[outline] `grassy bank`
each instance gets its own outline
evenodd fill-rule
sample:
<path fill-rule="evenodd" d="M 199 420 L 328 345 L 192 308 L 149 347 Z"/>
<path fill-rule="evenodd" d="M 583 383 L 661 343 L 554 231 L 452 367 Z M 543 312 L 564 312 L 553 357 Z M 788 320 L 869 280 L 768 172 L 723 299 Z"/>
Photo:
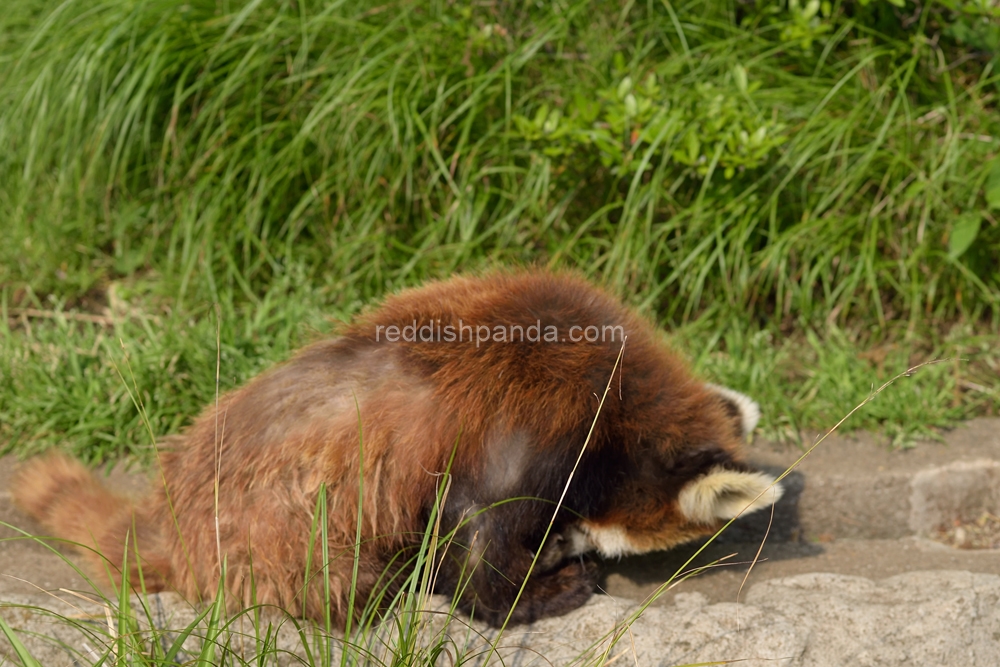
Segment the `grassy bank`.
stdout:
<path fill-rule="evenodd" d="M 6 240 L 0 247 L 3 318 L 0 357 L 0 438 L 23 452 L 63 442 L 88 459 L 148 450 L 150 442 L 134 405 L 141 402 L 157 435 L 177 428 L 215 393 L 216 336 L 221 340 L 223 390 L 238 383 L 387 291 L 465 270 L 520 263 L 575 267 L 605 284 L 674 332 L 676 342 L 711 378 L 752 393 L 763 402 L 765 433 L 786 437 L 835 422 L 883 378 L 930 357 L 955 359 L 923 370 L 871 404 L 852 425 L 885 429 L 896 443 L 1000 406 L 1000 222 L 1000 138 L 997 7 L 990 3 L 778 3 L 565 1 L 530 5 L 501 2 L 187 2 L 111 0 L 95 4 L 13 0 L 0 20 L 0 203 Z"/>

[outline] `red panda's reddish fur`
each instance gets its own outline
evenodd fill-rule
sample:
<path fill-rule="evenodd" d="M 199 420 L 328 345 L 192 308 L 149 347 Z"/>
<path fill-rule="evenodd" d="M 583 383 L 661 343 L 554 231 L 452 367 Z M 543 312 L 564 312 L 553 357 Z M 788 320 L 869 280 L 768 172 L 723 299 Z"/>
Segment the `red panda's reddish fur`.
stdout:
<path fill-rule="evenodd" d="M 42 457 L 23 466 L 13 491 L 18 504 L 57 534 L 90 547 L 96 569 L 105 567 L 95 553 L 120 568 L 126 535 L 134 535 L 146 589 L 173 588 L 192 599 L 211 597 L 218 587 L 220 551 L 226 562 L 226 587 L 236 604 L 249 604 L 251 567 L 257 602 L 323 617 L 322 545 L 309 545 L 320 486 L 327 492 L 330 604 L 337 621 L 343 622 L 352 578 L 360 480 L 363 512 L 357 589 L 360 609 L 406 552 L 418 546 L 450 460 L 451 481 L 443 514 L 443 531 L 463 522 L 438 574 L 438 591 L 455 592 L 463 567 L 472 579 L 462 594 L 461 607 L 494 624 L 504 621 L 586 436 L 623 341 L 567 341 L 571 326 L 620 326 L 628 338 L 622 363 L 540 563 L 512 617 L 515 622 L 562 613 L 582 604 L 593 591 L 593 568 L 566 544 L 583 519 L 589 531 L 610 526 L 640 548 L 662 548 L 714 530 L 718 521 L 693 522 L 681 515 L 677 498 L 684 485 L 720 466 L 740 470 L 741 429 L 734 425 L 731 405 L 693 376 L 648 322 L 578 276 L 531 270 L 451 279 L 401 292 L 347 326 L 333 339 L 315 343 L 209 406 L 187 430 L 162 442 L 150 494 L 134 504 L 107 491 L 78 463 L 61 456 Z M 556 327 L 559 342 L 386 341 L 388 326 L 430 326 L 439 333 L 460 324 L 474 327 Z M 497 504 L 513 496 L 530 499 Z M 132 582 L 139 583 L 133 556 Z"/>

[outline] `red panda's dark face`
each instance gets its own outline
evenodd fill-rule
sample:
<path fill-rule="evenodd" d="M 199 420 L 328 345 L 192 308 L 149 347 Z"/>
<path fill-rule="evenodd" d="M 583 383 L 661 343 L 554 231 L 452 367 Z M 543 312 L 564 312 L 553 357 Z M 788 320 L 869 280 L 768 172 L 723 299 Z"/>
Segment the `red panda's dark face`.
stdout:
<path fill-rule="evenodd" d="M 741 514 L 769 506 L 781 496 L 781 487 L 773 484 L 773 478 L 763 473 L 720 466 L 687 483 L 675 498 L 664 501 L 656 498 L 656 494 L 645 495 L 642 488 L 626 489 L 616 496 L 616 511 L 595 519 L 586 519 L 573 526 L 571 540 L 577 553 L 593 550 L 606 557 L 646 553 L 670 548 L 701 536 L 713 533 L 725 522 Z"/>
<path fill-rule="evenodd" d="M 716 531 L 722 524 L 738 515 L 769 506 L 780 498 L 782 490 L 769 475 L 756 471 L 733 457 L 731 448 L 710 442 L 676 451 L 660 451 L 655 444 L 635 453 L 627 478 L 620 481 L 609 504 L 609 511 L 580 521 L 564 531 L 565 549 L 570 555 L 594 550 L 606 557 L 639 554 L 666 549 Z M 744 395 L 726 388 L 706 385 L 729 418 L 731 433 L 720 433 L 720 440 L 743 439 L 753 430 L 759 417 L 759 409 L 753 401 Z"/>

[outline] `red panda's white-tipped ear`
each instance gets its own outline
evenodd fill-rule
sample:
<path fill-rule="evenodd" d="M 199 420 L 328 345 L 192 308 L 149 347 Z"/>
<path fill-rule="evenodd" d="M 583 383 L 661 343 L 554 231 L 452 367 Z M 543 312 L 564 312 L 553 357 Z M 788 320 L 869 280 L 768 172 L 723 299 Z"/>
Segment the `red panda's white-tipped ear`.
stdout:
<path fill-rule="evenodd" d="M 761 411 L 758 404 L 748 396 L 732 389 L 706 382 L 707 387 L 721 397 L 732 406 L 732 410 L 738 415 L 740 426 L 744 436 L 748 435 L 753 432 L 761 417 Z"/>
<path fill-rule="evenodd" d="M 781 497 L 783 490 L 773 477 L 765 473 L 740 471 L 717 467 L 707 474 L 691 481 L 681 490 L 678 499 L 681 512 L 690 522 L 711 524 L 720 519 L 728 520 L 742 513 L 746 514 L 771 505 Z"/>

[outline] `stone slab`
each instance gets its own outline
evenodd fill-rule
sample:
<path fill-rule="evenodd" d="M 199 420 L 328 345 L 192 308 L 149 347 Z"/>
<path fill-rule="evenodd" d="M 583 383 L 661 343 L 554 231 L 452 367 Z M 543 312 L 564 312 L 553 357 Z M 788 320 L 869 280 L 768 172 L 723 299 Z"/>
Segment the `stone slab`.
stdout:
<path fill-rule="evenodd" d="M 446 663 L 505 665 L 519 667 L 616 662 L 658 667 L 738 661 L 748 667 L 839 667 L 843 665 L 879 666 L 992 667 L 1000 663 L 1000 576 L 951 571 L 911 572 L 881 580 L 826 573 L 810 573 L 756 584 L 749 589 L 744 603 L 712 603 L 701 593 L 687 593 L 666 606 L 646 608 L 640 615 L 634 603 L 603 595 L 595 596 L 587 605 L 562 617 L 545 619 L 532 625 L 510 628 L 497 642 L 495 630 L 463 619 L 446 622 L 447 600 L 432 599 L 432 613 L 421 615 L 414 645 L 425 650 L 445 638 Z M 72 599 L 47 602 L 48 612 L 31 606 L 33 601 L 19 598 L 0 605 L 0 615 L 18 631 L 35 658 L 48 667 L 92 664 L 115 643 L 114 610 Z M 140 627 L 148 626 L 148 619 L 161 630 L 161 640 L 172 642 L 178 631 L 193 623 L 194 609 L 168 593 L 144 601 L 149 614 L 140 617 Z M 282 665 L 301 664 L 302 640 L 291 622 L 277 620 L 274 627 L 277 652 L 271 647 L 261 664 Z M 237 619 L 220 638 L 219 659 L 224 647 L 250 662 L 261 645 Z M 386 661 L 397 636 L 390 623 L 364 639 L 351 639 Z M 205 631 L 201 623 L 184 644 L 188 660 L 199 650 Z M 326 643 L 338 663 L 342 643 L 338 638 Z M 317 647 L 314 630 L 307 630 L 306 641 Z M 12 651 L 0 638 L 0 654 Z M 499 650 L 491 655 L 490 646 L 495 642 Z"/>

